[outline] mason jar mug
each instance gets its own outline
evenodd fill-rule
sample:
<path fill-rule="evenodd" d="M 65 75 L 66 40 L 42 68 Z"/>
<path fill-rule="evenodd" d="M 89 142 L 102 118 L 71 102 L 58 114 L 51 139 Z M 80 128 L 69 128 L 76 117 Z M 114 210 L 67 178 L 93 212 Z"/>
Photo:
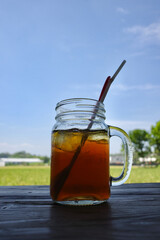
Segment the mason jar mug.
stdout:
<path fill-rule="evenodd" d="M 132 163 L 132 145 L 129 137 L 126 132 L 119 128 L 105 124 L 105 113 L 104 104 L 94 99 L 82 98 L 75 98 L 61 101 L 56 106 L 56 122 L 52 130 L 51 168 L 50 193 L 52 198 L 55 203 L 67 205 L 93 205 L 105 202 L 110 196 L 110 186 L 117 186 L 123 184 L 128 178 L 130 174 Z M 121 138 L 124 146 L 125 152 L 123 169 L 119 177 L 110 176 L 109 157 L 109 153 L 110 137 L 117 136 Z"/>

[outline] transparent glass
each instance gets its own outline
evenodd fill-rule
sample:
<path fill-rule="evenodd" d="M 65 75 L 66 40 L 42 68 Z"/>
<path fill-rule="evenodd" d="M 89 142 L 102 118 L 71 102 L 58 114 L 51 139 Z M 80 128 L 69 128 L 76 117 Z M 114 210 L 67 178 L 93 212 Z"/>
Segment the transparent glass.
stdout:
<path fill-rule="evenodd" d="M 97 100 L 85 98 L 75 98 L 73 99 L 69 99 L 59 102 L 56 107 L 56 122 L 53 128 L 52 135 L 51 167 L 51 172 L 50 193 L 52 198 L 55 203 L 67 205 L 93 205 L 105 202 L 110 196 L 110 185 L 115 186 L 123 184 L 128 178 L 130 174 L 132 163 L 132 145 L 129 137 L 125 131 L 119 128 L 107 125 L 105 122 L 105 111 L 103 103 L 97 101 Z M 109 141 L 112 136 L 116 136 L 121 138 L 124 145 L 125 153 L 123 170 L 119 177 L 110 176 L 109 161 Z"/>

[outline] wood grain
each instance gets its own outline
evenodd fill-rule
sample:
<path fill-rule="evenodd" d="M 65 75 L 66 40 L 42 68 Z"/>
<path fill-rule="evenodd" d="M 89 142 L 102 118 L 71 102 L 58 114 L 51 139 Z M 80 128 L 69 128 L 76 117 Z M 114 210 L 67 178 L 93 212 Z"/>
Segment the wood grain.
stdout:
<path fill-rule="evenodd" d="M 160 239 L 160 183 L 152 183 L 148 184 L 125 184 L 119 187 L 115 187 L 111 189 L 111 197 L 107 203 L 98 206 L 80 207 L 74 207 L 53 205 L 52 201 L 49 194 L 49 186 L 26 186 L 4 187 L 0 187 L 0 240 L 6 240 L 10 239 L 14 240 L 41 239 L 95 239 L 133 239 L 137 240 L 141 239 Z"/>

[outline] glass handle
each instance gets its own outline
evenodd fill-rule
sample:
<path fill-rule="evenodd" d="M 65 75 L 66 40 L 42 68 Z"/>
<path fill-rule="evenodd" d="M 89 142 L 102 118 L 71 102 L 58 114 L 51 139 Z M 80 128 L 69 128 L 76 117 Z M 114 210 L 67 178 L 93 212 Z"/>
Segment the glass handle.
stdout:
<path fill-rule="evenodd" d="M 128 178 L 130 174 L 132 165 L 133 153 L 133 149 L 131 141 L 127 133 L 123 130 L 119 128 L 113 126 L 109 126 L 109 134 L 110 138 L 114 136 L 120 137 L 123 143 L 125 152 L 124 161 L 123 169 L 120 175 L 121 176 L 116 177 L 112 177 L 111 175 L 111 185 L 113 186 L 117 186 L 123 184 Z"/>

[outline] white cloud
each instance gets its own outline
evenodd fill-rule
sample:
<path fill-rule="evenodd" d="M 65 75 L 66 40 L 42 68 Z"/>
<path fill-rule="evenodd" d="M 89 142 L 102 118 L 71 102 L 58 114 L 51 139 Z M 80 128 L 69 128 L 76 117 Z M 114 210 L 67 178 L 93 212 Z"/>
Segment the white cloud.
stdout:
<path fill-rule="evenodd" d="M 128 10 L 125 9 L 121 7 L 119 7 L 115 10 L 118 12 L 124 14 L 128 14 L 129 13 Z"/>
<path fill-rule="evenodd" d="M 50 153 L 50 144 L 48 144 L 48 142 L 44 144 L 38 143 L 40 144 L 33 144 L 35 145 L 28 143 L 16 143 L 18 144 L 5 142 L 0 142 L 0 152 L 6 152 L 13 153 L 21 151 L 25 151 L 31 153 L 31 154 L 44 155 L 48 155 L 49 157 Z"/>
<path fill-rule="evenodd" d="M 130 85 L 118 84 L 114 84 L 112 87 L 112 89 L 115 89 L 121 91 L 139 90 L 145 91 L 154 90 L 160 89 L 160 85 L 156 85 L 147 83 L 146 84 L 140 85 Z M 96 90 L 100 92 L 101 88 L 102 90 L 102 85 L 98 84 L 91 84 L 93 85 L 85 84 L 76 84 L 71 87 L 75 90 L 88 91 L 88 89 L 92 89 L 90 90 L 94 91 Z"/>
<path fill-rule="evenodd" d="M 80 49 L 88 47 L 90 44 L 90 43 L 88 44 L 85 39 L 82 39 L 80 40 L 75 37 L 70 38 L 66 36 L 64 37 L 62 37 L 57 43 L 57 45 L 58 49 L 62 51 L 63 52 L 69 53 L 73 50 L 76 49 Z"/>
<path fill-rule="evenodd" d="M 154 58 L 152 59 L 160 60 L 160 55 L 158 55 L 151 58 Z"/>
<path fill-rule="evenodd" d="M 135 90 L 150 91 L 148 90 L 160 89 L 160 85 L 149 84 L 139 85 L 132 85 L 128 86 L 130 85 L 116 84 L 117 85 L 113 86 L 113 88 L 123 91 Z"/>
<path fill-rule="evenodd" d="M 0 152 L 12 152 L 23 151 L 23 150 L 27 151 L 31 151 L 35 148 L 34 147 L 33 145 L 28 143 L 14 144 L 9 143 L 5 142 L 0 142 Z"/>
<path fill-rule="evenodd" d="M 136 51 L 138 52 L 134 52 L 129 55 L 131 57 L 135 57 L 144 56 L 145 54 L 145 52 L 143 51 Z"/>
<path fill-rule="evenodd" d="M 156 23 L 149 24 L 148 26 L 136 25 L 125 29 L 125 33 L 126 32 L 136 35 L 139 41 L 143 43 L 156 43 L 160 44 L 160 22 L 156 22 Z"/>
<path fill-rule="evenodd" d="M 135 129 L 144 129 L 149 130 L 151 126 L 152 124 L 153 126 L 153 122 L 141 121 L 127 121 L 119 120 L 121 121 L 117 120 L 119 121 L 115 120 L 107 120 L 107 124 L 110 125 L 119 127 L 125 130 L 126 131 L 132 130 Z"/>

